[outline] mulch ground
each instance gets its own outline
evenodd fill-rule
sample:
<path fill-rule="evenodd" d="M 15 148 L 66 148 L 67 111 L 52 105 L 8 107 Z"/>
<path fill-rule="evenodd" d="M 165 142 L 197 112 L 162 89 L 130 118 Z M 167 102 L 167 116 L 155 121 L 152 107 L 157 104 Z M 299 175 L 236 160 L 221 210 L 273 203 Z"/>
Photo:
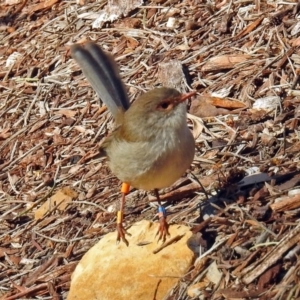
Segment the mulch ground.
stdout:
<path fill-rule="evenodd" d="M 66 299 L 73 270 L 83 255 L 105 234 L 115 230 L 115 213 L 120 197 L 120 182 L 109 171 L 105 158 L 97 156 L 98 146 L 113 128 L 113 120 L 93 91 L 69 53 L 71 43 L 93 40 L 116 58 L 131 101 L 143 92 L 161 85 L 172 86 L 182 91 L 195 90 L 199 93 L 189 104 L 189 122 L 197 144 L 195 159 L 187 175 L 161 194 L 168 209 L 170 223 L 185 224 L 192 228 L 200 254 L 190 271 L 164 299 L 300 299 L 300 247 L 300 234 L 299 109 L 300 39 L 299 2 L 251 1 L 144 1 L 59 1 L 1 0 L 0 5 L 0 260 L 0 299 Z M 129 194 L 125 213 L 127 227 L 141 219 L 158 220 L 152 196 L 142 191 L 133 190 Z M 213 268 L 215 276 L 208 274 Z M 111 18 L 113 12 L 117 17 Z"/>

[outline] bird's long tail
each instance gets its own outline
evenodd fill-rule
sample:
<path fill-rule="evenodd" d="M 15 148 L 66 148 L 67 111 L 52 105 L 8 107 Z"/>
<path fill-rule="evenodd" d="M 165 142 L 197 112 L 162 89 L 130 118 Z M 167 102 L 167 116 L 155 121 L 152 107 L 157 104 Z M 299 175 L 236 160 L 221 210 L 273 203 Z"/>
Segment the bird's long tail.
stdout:
<path fill-rule="evenodd" d="M 125 88 L 120 77 L 118 69 L 115 62 L 111 56 L 103 51 L 99 46 L 92 42 L 88 42 L 84 44 L 73 44 L 71 47 L 71 54 L 81 68 L 84 74 L 100 98 L 108 108 L 114 117 L 116 117 L 120 111 L 125 111 L 129 108 L 130 104 Z"/>

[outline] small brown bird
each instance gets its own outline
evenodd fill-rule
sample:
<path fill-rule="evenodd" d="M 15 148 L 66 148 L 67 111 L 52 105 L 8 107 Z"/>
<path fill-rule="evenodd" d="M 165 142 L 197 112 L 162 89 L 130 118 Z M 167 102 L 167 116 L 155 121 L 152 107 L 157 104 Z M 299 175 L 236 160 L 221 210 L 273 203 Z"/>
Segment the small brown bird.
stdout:
<path fill-rule="evenodd" d="M 101 146 L 108 158 L 111 170 L 123 183 L 121 204 L 117 216 L 117 242 L 121 239 L 128 245 L 125 235 L 127 233 L 123 226 L 123 213 L 125 201 L 125 196 L 128 192 L 130 186 L 145 190 L 154 190 L 159 204 L 159 220 L 160 224 L 158 232 L 159 238 L 165 240 L 168 230 L 168 224 L 166 220 L 166 213 L 160 201 L 158 190 L 169 186 L 179 179 L 190 165 L 194 157 L 195 145 L 194 139 L 186 121 L 187 116 L 185 100 L 193 96 L 195 92 L 183 94 L 172 88 L 156 88 L 142 95 L 130 105 L 126 92 L 113 59 L 94 43 L 88 41 L 85 45 L 75 44 L 71 46 L 72 57 L 76 60 L 85 75 L 100 98 L 106 105 L 115 118 L 116 128 L 105 140 Z"/>

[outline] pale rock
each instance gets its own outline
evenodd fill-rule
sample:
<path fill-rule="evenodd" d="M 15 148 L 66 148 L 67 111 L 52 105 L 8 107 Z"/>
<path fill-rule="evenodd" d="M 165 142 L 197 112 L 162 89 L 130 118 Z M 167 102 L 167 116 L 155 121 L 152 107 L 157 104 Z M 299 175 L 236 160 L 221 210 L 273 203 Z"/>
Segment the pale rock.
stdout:
<path fill-rule="evenodd" d="M 154 299 L 155 292 L 157 300 L 163 299 L 167 293 L 178 281 L 183 276 L 187 273 L 190 267 L 194 263 L 195 254 L 187 245 L 192 233 L 188 227 L 181 225 L 171 225 L 169 229 L 170 235 L 168 240 L 181 235 L 180 239 L 164 248 L 156 254 L 152 253 L 162 245 L 155 237 L 158 228 L 158 224 L 143 220 L 143 221 L 136 223 L 127 231 L 132 235 L 127 237 L 129 244 L 128 248 L 124 243 L 116 244 L 116 232 L 110 233 L 105 236 L 92 248 L 83 256 L 72 275 L 71 287 L 67 300 L 94 300 L 98 299 L 105 300 L 129 300 Z"/>

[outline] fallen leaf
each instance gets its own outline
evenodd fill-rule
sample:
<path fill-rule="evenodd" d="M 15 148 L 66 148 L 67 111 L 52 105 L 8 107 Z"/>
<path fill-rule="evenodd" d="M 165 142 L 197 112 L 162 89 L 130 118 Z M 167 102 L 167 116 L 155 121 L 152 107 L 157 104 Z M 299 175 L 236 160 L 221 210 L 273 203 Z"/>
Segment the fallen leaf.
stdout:
<path fill-rule="evenodd" d="M 64 211 L 68 205 L 68 204 L 72 202 L 72 200 L 76 198 L 78 194 L 75 191 L 68 187 L 63 187 L 65 188 L 60 189 L 39 208 L 35 211 L 35 220 L 38 220 L 43 218 L 45 214 L 46 214 L 50 211 L 55 207 L 60 211 Z"/>
<path fill-rule="evenodd" d="M 77 111 L 68 109 L 62 109 L 58 110 L 55 114 L 60 114 L 66 116 L 67 118 L 71 118 L 75 116 L 77 113 Z"/>
<path fill-rule="evenodd" d="M 49 0 L 47 1 L 47 0 L 40 3 L 39 4 L 32 7 L 30 9 L 31 12 L 35 12 L 39 10 L 51 8 L 54 4 L 58 2 L 60 0 Z"/>
<path fill-rule="evenodd" d="M 292 40 L 292 46 L 295 47 L 300 45 L 300 37 L 297 38 Z"/>
<path fill-rule="evenodd" d="M 11 133 L 9 128 L 5 128 L 2 130 L 0 130 L 0 140 L 4 140 L 11 136 Z"/>
<path fill-rule="evenodd" d="M 234 37 L 234 40 L 240 39 L 242 37 L 246 35 L 257 27 L 264 19 L 265 18 L 263 14 L 262 16 L 253 22 L 240 32 Z"/>
<path fill-rule="evenodd" d="M 244 62 L 250 59 L 251 57 L 250 55 L 238 54 L 234 54 L 232 55 L 228 55 L 216 56 L 209 59 L 207 61 L 203 66 L 201 69 L 204 72 L 226 69 L 230 69 L 234 68 L 237 64 Z"/>

